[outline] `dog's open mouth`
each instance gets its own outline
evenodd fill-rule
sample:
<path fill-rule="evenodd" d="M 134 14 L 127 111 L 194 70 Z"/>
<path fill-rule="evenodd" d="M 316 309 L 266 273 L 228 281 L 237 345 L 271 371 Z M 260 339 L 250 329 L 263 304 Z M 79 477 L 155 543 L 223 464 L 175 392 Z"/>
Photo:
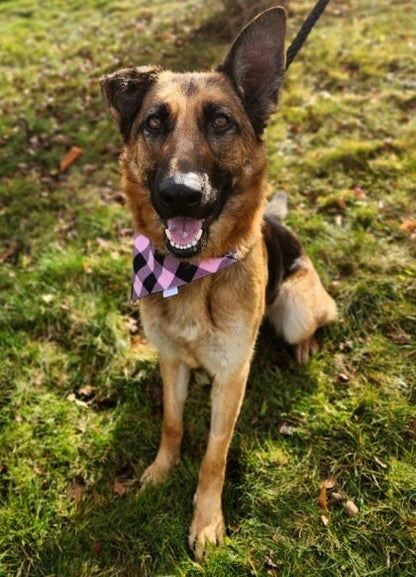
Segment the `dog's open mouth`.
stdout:
<path fill-rule="evenodd" d="M 165 231 L 167 248 L 173 255 L 180 257 L 191 257 L 196 255 L 201 251 L 204 237 L 204 226 L 205 220 L 181 216 L 167 219 Z"/>

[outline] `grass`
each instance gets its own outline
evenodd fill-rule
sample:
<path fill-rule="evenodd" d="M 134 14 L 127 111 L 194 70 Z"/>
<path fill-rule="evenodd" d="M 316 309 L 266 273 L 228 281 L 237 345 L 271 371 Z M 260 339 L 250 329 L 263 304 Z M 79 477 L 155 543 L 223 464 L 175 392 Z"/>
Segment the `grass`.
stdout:
<path fill-rule="evenodd" d="M 0 291 L 0 577 L 185 576 L 402 576 L 416 574 L 416 391 L 416 296 L 415 239 L 411 224 L 415 219 L 416 144 L 412 2 L 333 2 L 287 75 L 281 105 L 267 131 L 270 182 L 289 193 L 291 211 L 288 222 L 303 241 L 340 307 L 340 321 L 322 333 L 320 354 L 301 369 L 263 327 L 247 394 L 230 452 L 224 503 L 228 529 L 227 546 L 211 552 L 203 567 L 193 562 L 186 545 L 198 465 L 203 455 L 209 420 L 209 386 L 202 373 L 196 373 L 187 409 L 183 460 L 163 487 L 139 494 L 136 480 L 156 452 L 160 429 L 161 387 L 155 355 L 142 338 L 134 308 L 129 303 L 131 220 L 118 189 L 117 157 L 119 146 L 116 131 L 101 102 L 97 80 L 101 74 L 126 65 L 160 61 L 174 69 L 209 67 L 224 54 L 225 45 L 207 34 L 207 23 L 221 8 L 213 2 L 165 2 L 90 0 L 55 0 L 40 7 L 34 0 L 2 2 L 0 117 Z M 360 508 L 351 519 L 330 500 L 327 513 L 318 504 L 322 482 L 334 477 L 338 490 Z M 291 39 L 312 3 L 293 3 L 289 34 Z M 83 148 L 81 158 L 63 174 L 59 163 L 72 145 Z"/>

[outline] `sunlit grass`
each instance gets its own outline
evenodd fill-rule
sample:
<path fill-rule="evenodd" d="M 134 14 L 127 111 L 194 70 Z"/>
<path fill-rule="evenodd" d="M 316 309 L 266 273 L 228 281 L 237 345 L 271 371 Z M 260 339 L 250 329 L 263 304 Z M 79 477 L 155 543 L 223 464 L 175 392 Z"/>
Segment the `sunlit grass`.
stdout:
<path fill-rule="evenodd" d="M 307 367 L 300 367 L 264 326 L 259 339 L 247 393 L 230 452 L 224 502 L 228 531 L 226 547 L 211 552 L 203 568 L 191 559 L 186 541 L 199 465 L 205 448 L 209 418 L 209 385 L 203 374 L 195 374 L 187 407 L 183 459 L 163 487 L 139 493 L 137 479 L 156 452 L 160 433 L 161 387 L 155 354 L 143 339 L 134 309 L 129 304 L 131 220 L 118 189 L 118 135 L 100 100 L 98 76 L 126 65 L 159 62 L 176 69 L 208 68 L 223 55 L 226 46 L 196 30 L 221 9 L 215 2 L 58 1 L 43 4 L 30 0 L 1 3 L 0 174 L 0 430 L 0 576 L 96 577 L 172 575 L 245 576 L 414 576 L 416 572 L 416 483 L 415 452 L 416 422 L 416 280 L 414 235 L 401 224 L 414 221 L 415 127 L 413 17 L 412 2 L 333 2 L 287 75 L 279 113 L 274 116 L 266 135 L 271 185 L 289 192 L 289 226 L 299 235 L 340 309 L 339 321 L 320 335 L 321 350 Z M 344 502 L 330 502 L 325 523 L 318 502 L 321 483 L 333 477 Z M 313 2 L 293 4 L 288 37 L 292 37 Z M 63 174 L 58 163 L 72 146 L 82 147 L 82 156 Z M 342 506 L 348 498 L 360 508 L 357 516 L 347 517 Z"/>

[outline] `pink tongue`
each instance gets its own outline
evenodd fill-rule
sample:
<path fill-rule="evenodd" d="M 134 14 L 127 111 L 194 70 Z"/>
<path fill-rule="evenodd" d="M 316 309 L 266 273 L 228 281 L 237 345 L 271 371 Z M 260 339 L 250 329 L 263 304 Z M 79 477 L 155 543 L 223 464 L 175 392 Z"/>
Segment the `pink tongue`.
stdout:
<path fill-rule="evenodd" d="M 185 245 L 193 242 L 202 228 L 203 220 L 195 219 L 187 217 L 175 217 L 167 220 L 168 229 L 171 235 L 171 241 L 176 244 Z"/>

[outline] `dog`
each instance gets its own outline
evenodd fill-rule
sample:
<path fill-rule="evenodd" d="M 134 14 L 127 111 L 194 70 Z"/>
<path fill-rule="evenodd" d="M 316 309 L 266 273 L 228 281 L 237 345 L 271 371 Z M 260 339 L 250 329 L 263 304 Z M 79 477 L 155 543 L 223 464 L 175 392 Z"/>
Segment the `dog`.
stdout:
<path fill-rule="evenodd" d="M 208 443 L 200 468 L 189 535 L 189 544 L 197 560 L 202 560 L 208 545 L 224 543 L 225 525 L 221 502 L 228 449 L 243 399 L 256 339 L 262 319 L 266 316 L 283 339 L 294 347 L 297 360 L 305 363 L 316 349 L 315 331 L 336 317 L 336 305 L 324 288 L 317 273 L 298 240 L 282 223 L 282 202 L 277 196 L 266 208 L 268 189 L 265 179 L 266 159 L 262 136 L 270 115 L 275 110 L 285 68 L 286 12 L 277 6 L 261 13 L 240 32 L 223 61 L 211 72 L 174 73 L 159 66 L 131 67 L 100 78 L 104 100 L 119 128 L 123 144 L 120 160 L 122 186 L 132 213 L 137 234 L 150 252 L 146 257 L 139 253 L 139 266 L 168 261 L 172 278 L 171 264 L 185 272 L 207 267 L 211 272 L 187 284 L 166 291 L 150 292 L 140 302 L 141 321 L 147 338 L 158 349 L 163 383 L 164 413 L 160 446 L 155 459 L 141 477 L 142 485 L 161 482 L 179 459 L 183 427 L 182 420 L 191 369 L 202 366 L 212 377 L 211 420 Z M 150 270 L 151 285 L 159 283 Z"/>

